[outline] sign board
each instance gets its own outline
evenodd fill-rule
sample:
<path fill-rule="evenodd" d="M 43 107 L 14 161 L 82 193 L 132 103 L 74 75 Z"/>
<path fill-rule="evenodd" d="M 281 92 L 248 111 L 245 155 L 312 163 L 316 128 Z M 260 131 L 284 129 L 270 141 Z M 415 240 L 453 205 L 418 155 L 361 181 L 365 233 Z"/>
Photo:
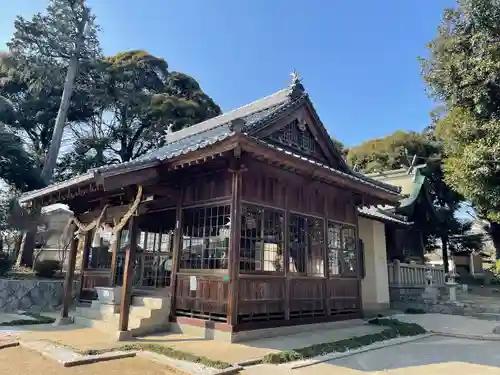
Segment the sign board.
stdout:
<path fill-rule="evenodd" d="M 197 280 L 196 276 L 190 276 L 190 284 L 189 282 L 190 291 L 196 291 L 197 289 Z"/>

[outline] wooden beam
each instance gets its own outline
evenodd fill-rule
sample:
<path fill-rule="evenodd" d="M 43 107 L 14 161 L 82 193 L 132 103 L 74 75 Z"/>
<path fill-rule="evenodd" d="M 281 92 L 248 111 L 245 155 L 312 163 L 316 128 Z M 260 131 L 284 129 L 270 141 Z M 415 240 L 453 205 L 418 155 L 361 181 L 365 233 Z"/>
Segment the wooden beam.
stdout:
<path fill-rule="evenodd" d="M 204 148 L 197 151 L 190 152 L 190 153 L 173 158 L 167 162 L 168 169 L 173 169 L 180 168 L 186 165 L 191 165 L 205 162 L 205 161 L 215 157 L 220 154 L 224 153 L 233 149 L 237 146 L 239 142 L 244 136 L 240 136 L 236 135 L 226 139 L 220 142 L 213 146 Z"/>
<path fill-rule="evenodd" d="M 110 283 L 108 284 L 112 287 L 115 286 L 116 282 L 117 262 L 117 257 L 118 251 L 120 247 L 122 231 L 120 230 L 119 230 L 116 235 L 116 239 L 114 243 L 112 243 L 111 248 L 112 255 L 111 262 Z"/>
<path fill-rule="evenodd" d="M 105 214 L 105 219 L 116 218 L 121 218 L 128 210 L 128 205 L 122 205 L 120 206 L 116 206 L 108 207 Z M 84 223 L 89 223 L 96 219 L 101 213 L 103 208 L 102 206 L 92 211 L 83 214 L 79 216 L 80 221 Z"/>
<path fill-rule="evenodd" d="M 278 150 L 273 149 L 248 138 L 242 138 L 239 142 L 242 149 L 255 155 L 259 155 L 263 158 L 271 160 L 280 160 L 282 165 L 288 165 L 303 175 L 319 179 L 338 186 L 357 191 L 387 202 L 394 203 L 398 202 L 400 198 L 399 194 L 395 192 L 394 193 L 376 188 L 370 186 L 364 183 L 340 176 L 325 168 L 313 164 L 308 161 L 305 161 L 293 156 L 289 156 Z"/>
<path fill-rule="evenodd" d="M 122 291 L 122 297 L 120 307 L 119 332 L 124 332 L 128 331 L 129 317 L 132 293 L 132 282 L 137 246 L 138 228 L 137 221 L 137 217 L 133 215 L 129 220 L 129 245 L 126 251 L 124 269 L 124 277 Z"/>
<path fill-rule="evenodd" d="M 180 258 L 180 254 L 183 243 L 182 239 L 183 237 L 183 225 L 182 204 L 183 200 L 184 188 L 181 188 L 181 191 L 179 195 L 177 200 L 176 211 L 176 224 L 174 236 L 173 246 L 171 280 L 170 284 L 171 294 L 171 307 L 170 309 L 172 318 L 175 316 L 176 294 L 177 288 L 177 273 L 179 268 Z"/>
<path fill-rule="evenodd" d="M 240 251 L 241 223 L 241 206 L 242 184 L 242 171 L 239 164 L 239 161 L 235 160 L 235 168 L 233 168 L 232 194 L 231 211 L 231 226 L 229 252 L 229 287 L 228 310 L 228 324 L 233 326 L 238 324 L 239 285 Z"/>
<path fill-rule="evenodd" d="M 73 286 L 73 281 L 75 268 L 76 258 L 78 247 L 78 237 L 75 237 L 75 232 L 76 226 L 73 224 L 70 230 L 70 248 L 68 258 L 68 268 L 66 272 L 64 284 L 64 291 L 63 304 L 60 315 L 58 323 L 62 325 L 69 323 L 68 318 L 68 313 L 72 302 Z"/>
<path fill-rule="evenodd" d="M 99 176 L 98 180 L 99 180 L 106 191 L 111 191 L 119 189 L 125 187 L 133 185 L 142 184 L 140 185 L 154 184 L 158 179 L 159 175 L 157 169 L 153 167 L 149 167 L 149 168 L 138 170 L 116 175 L 110 176 L 102 175 L 104 176 Z"/>

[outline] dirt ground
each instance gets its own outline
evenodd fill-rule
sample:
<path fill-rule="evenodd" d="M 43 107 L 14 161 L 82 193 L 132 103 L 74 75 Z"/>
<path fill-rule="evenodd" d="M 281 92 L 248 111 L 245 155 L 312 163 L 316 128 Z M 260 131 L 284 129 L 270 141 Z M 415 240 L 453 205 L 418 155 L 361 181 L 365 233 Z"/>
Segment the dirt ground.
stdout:
<path fill-rule="evenodd" d="M 174 375 L 174 373 L 157 364 L 151 362 L 141 358 L 128 358 L 66 368 L 60 364 L 52 360 L 45 358 L 38 353 L 24 348 L 16 347 L 0 350 L 0 375 L 24 375 L 28 374 L 45 375 L 53 374 L 64 375 L 137 375 L 141 374 L 154 375 Z"/>

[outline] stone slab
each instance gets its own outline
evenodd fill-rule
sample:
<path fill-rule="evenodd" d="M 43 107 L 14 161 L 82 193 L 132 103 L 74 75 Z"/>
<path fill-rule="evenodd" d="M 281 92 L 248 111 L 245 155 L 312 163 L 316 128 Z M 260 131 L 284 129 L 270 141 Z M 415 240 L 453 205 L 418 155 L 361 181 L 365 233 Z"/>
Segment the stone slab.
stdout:
<path fill-rule="evenodd" d="M 69 349 L 61 347 L 47 341 L 39 340 L 41 341 L 20 341 L 21 346 L 38 352 L 45 357 L 54 360 L 63 365 L 67 362 L 73 361 L 82 357 L 82 355 L 75 352 Z"/>
<path fill-rule="evenodd" d="M 70 367 L 100 362 L 120 359 L 134 357 L 136 356 L 136 352 L 129 351 L 131 352 L 117 351 L 94 355 L 89 355 L 80 357 L 70 361 L 64 363 L 64 367 Z"/>
<path fill-rule="evenodd" d="M 117 359 L 133 357 L 137 354 L 133 351 L 127 352 L 121 351 L 117 351 L 94 355 L 83 355 L 75 352 L 68 348 L 62 347 L 47 341 L 41 340 L 37 341 L 20 341 L 21 346 L 38 352 L 42 355 L 61 364 L 65 367 L 70 367 Z"/>
<path fill-rule="evenodd" d="M 239 366 L 232 366 L 228 368 L 224 369 L 217 369 L 209 367 L 196 363 L 180 360 L 175 359 L 156 353 L 148 351 L 138 351 L 137 356 L 150 360 L 154 362 L 162 365 L 174 371 L 180 371 L 188 374 L 195 375 L 226 375 L 235 373 L 241 370 L 243 368 Z"/>

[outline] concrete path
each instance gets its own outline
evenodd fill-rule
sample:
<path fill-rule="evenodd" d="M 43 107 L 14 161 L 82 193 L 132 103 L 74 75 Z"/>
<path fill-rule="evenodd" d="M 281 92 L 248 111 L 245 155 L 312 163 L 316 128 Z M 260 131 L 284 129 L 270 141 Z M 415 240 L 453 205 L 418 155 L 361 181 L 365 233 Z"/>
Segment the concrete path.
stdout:
<path fill-rule="evenodd" d="M 500 335 L 492 333 L 495 326 L 500 326 L 500 321 L 488 321 L 469 317 L 443 314 L 398 314 L 393 317 L 404 322 L 417 323 L 429 331 L 447 334 L 455 334 L 465 336 L 480 336 L 487 339 L 496 339 L 500 340 Z"/>
<path fill-rule="evenodd" d="M 379 349 L 340 359 L 329 362 L 332 370 L 340 368 L 368 372 L 384 372 L 396 374 L 409 374 L 413 372 L 423 374 L 451 374 L 460 375 L 500 373 L 500 342 L 494 342 L 435 336 L 397 346 Z"/>
<path fill-rule="evenodd" d="M 500 342 L 491 342 L 480 340 L 460 339 L 436 336 L 431 337 L 400 345 L 370 351 L 295 370 L 290 370 L 284 366 L 263 365 L 251 367 L 244 370 L 240 375 L 333 375 L 380 375 L 384 374 L 399 375 L 420 375 L 424 374 L 441 375 L 496 375 L 500 374 Z"/>

